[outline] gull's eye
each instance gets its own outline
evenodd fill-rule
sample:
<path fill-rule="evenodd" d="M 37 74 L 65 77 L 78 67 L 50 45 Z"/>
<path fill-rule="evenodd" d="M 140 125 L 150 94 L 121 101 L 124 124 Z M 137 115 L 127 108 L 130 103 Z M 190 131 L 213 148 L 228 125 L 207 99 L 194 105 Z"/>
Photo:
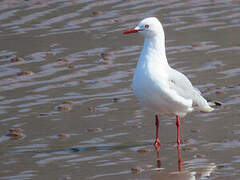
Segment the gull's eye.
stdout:
<path fill-rule="evenodd" d="M 149 27 L 149 25 L 147 24 L 144 26 L 147 30 Z"/>

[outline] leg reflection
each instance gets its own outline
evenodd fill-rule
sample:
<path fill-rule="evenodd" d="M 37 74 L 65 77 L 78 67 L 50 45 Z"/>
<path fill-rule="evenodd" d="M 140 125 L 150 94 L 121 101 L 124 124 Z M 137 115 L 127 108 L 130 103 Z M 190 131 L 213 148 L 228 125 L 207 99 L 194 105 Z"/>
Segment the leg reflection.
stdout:
<path fill-rule="evenodd" d="M 160 155 L 160 150 L 158 150 L 157 152 L 156 150 L 157 156 L 156 160 L 157 158 L 157 168 L 161 168 L 161 164 Z"/>
<path fill-rule="evenodd" d="M 181 152 L 181 148 L 180 143 L 178 146 L 177 144 L 178 159 L 178 171 L 182 171 L 182 161 Z M 160 154 L 160 148 L 158 149 L 156 149 L 156 156 L 157 164 L 157 168 L 161 168 L 162 163 L 161 165 Z"/>

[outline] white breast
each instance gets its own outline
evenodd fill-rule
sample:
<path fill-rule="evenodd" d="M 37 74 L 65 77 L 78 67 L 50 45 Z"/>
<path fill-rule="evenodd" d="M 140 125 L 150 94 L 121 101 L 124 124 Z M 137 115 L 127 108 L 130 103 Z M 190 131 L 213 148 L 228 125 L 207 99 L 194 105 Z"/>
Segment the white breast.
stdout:
<path fill-rule="evenodd" d="M 176 94 L 172 89 L 170 89 L 168 78 L 169 66 L 161 67 L 158 61 L 148 57 L 148 59 L 139 59 L 137 67 L 134 76 L 132 86 L 135 95 L 143 106 L 152 111 L 157 113 L 171 115 L 178 115 L 182 116 L 186 113 L 193 110 L 192 105 L 192 99 L 185 99 Z"/>

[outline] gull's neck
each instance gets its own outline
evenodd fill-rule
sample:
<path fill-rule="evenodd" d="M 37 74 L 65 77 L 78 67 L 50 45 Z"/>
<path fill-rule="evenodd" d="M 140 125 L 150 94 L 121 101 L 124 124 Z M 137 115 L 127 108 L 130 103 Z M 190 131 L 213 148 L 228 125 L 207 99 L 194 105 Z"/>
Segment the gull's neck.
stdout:
<path fill-rule="evenodd" d="M 159 36 L 156 36 L 152 37 L 145 37 L 144 41 L 144 45 L 143 49 L 141 53 L 140 59 L 146 60 L 150 60 L 157 61 L 162 65 L 169 66 L 167 61 L 165 49 L 165 40 L 163 36 L 163 38 Z"/>

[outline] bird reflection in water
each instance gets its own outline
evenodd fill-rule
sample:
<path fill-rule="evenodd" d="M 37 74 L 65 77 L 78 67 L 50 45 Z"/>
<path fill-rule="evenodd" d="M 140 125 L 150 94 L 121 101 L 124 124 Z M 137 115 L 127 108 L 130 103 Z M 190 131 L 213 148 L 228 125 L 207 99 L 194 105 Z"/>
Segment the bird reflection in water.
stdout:
<path fill-rule="evenodd" d="M 199 180 L 204 179 L 211 176 L 212 172 L 216 169 L 216 165 L 213 163 L 205 163 L 201 165 L 200 165 L 196 168 L 192 168 L 192 170 L 189 170 L 189 168 L 187 168 L 183 170 L 182 167 L 182 166 L 181 146 L 177 145 L 178 161 L 178 167 L 177 171 L 170 172 L 162 171 L 161 166 L 160 153 L 160 149 L 156 150 L 157 156 L 157 168 L 161 170 L 157 171 L 156 172 L 155 174 L 151 176 L 151 180 Z"/>
<path fill-rule="evenodd" d="M 180 145 L 177 145 L 178 160 L 178 171 L 182 171 L 182 160 L 181 153 L 181 149 Z M 161 168 L 160 152 L 160 148 L 158 148 L 157 150 L 156 148 L 157 159 L 156 157 L 157 161 L 157 168 Z"/>

